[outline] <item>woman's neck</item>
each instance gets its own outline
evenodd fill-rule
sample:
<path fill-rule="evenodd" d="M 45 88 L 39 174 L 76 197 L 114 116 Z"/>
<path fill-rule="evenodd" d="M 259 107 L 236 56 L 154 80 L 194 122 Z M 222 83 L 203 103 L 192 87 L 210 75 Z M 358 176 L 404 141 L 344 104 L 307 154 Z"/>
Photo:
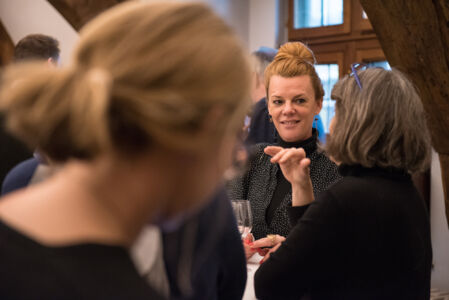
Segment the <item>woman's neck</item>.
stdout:
<path fill-rule="evenodd" d="M 53 177 L 44 182 L 16 195 L 12 195 L 10 201 L 5 201 L 0 207 L 0 217 L 13 227 L 46 245 L 63 245 L 92 242 L 115 245 L 130 246 L 144 225 L 162 208 L 159 200 L 164 192 L 164 186 L 160 184 L 162 180 L 156 180 L 157 176 L 164 176 L 160 170 L 151 165 L 152 160 L 137 160 L 133 163 L 122 163 L 106 158 L 91 163 L 73 162 L 68 163 Z"/>
<path fill-rule="evenodd" d="M 285 141 L 279 136 L 278 135 L 278 140 L 277 144 L 282 147 L 285 148 L 304 148 L 305 152 L 307 153 L 315 151 L 317 147 L 317 133 L 315 129 L 313 129 L 310 137 L 304 140 L 298 141 L 289 142 Z"/>

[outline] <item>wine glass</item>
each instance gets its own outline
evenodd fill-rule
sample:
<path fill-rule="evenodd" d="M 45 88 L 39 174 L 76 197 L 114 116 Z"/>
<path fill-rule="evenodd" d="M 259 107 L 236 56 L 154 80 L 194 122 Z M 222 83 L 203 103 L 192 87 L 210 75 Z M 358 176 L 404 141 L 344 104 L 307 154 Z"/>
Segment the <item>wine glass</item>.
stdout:
<path fill-rule="evenodd" d="M 248 200 L 233 200 L 232 205 L 236 219 L 239 231 L 243 239 L 251 232 L 252 226 L 252 216 L 250 204 Z"/>

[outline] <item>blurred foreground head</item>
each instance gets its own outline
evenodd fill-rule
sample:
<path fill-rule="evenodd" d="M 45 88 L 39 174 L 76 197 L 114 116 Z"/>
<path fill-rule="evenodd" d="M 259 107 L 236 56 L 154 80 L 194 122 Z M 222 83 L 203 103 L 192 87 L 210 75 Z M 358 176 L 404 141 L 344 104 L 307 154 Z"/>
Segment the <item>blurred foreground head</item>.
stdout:
<path fill-rule="evenodd" d="M 0 99 L 0 109 L 6 112 L 9 128 L 32 147 L 41 149 L 57 161 L 65 161 L 71 158 L 92 159 L 104 153 L 116 152 L 124 156 L 140 154 L 153 147 L 163 146 L 175 150 L 191 152 L 207 151 L 227 134 L 237 132 L 242 126 L 244 117 L 250 104 L 248 91 L 250 76 L 247 59 L 239 42 L 226 24 L 205 5 L 190 3 L 151 3 L 128 2 L 117 6 L 100 15 L 80 31 L 80 39 L 69 66 L 59 69 L 44 68 L 39 64 L 28 63 L 8 68 L 2 75 Z"/>

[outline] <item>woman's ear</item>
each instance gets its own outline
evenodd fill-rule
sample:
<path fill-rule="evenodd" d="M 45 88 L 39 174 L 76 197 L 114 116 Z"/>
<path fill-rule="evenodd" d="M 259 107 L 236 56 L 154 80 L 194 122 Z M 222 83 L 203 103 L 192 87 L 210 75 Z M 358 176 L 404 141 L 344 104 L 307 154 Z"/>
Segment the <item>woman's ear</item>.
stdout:
<path fill-rule="evenodd" d="M 317 101 L 317 110 L 315 111 L 315 115 L 318 115 L 320 112 L 322 108 L 323 102 L 323 98 L 319 99 Z"/>
<path fill-rule="evenodd" d="M 270 102 L 268 97 L 267 95 L 266 101 L 268 112 L 268 114 L 271 118 L 271 107 Z"/>

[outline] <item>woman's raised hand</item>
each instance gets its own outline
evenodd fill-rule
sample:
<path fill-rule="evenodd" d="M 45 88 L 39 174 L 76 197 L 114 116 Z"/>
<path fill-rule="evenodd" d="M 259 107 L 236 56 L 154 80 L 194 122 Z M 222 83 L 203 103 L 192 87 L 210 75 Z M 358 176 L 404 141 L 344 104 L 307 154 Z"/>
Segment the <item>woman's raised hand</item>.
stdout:
<path fill-rule="evenodd" d="M 267 146 L 264 150 L 265 154 L 272 156 L 271 163 L 278 163 L 283 173 L 285 178 L 292 184 L 300 184 L 304 182 L 309 176 L 308 168 L 310 164 L 310 160 L 306 156 L 305 151 L 301 148 L 284 148 L 276 146 Z"/>
<path fill-rule="evenodd" d="M 310 159 L 306 158 L 306 152 L 301 148 L 284 148 L 277 146 L 267 146 L 264 150 L 265 154 L 272 156 L 270 161 L 273 163 L 278 163 L 282 171 L 284 176 L 292 185 L 292 202 L 293 206 L 299 206 L 308 204 L 313 201 L 313 189 L 309 174 Z"/>

